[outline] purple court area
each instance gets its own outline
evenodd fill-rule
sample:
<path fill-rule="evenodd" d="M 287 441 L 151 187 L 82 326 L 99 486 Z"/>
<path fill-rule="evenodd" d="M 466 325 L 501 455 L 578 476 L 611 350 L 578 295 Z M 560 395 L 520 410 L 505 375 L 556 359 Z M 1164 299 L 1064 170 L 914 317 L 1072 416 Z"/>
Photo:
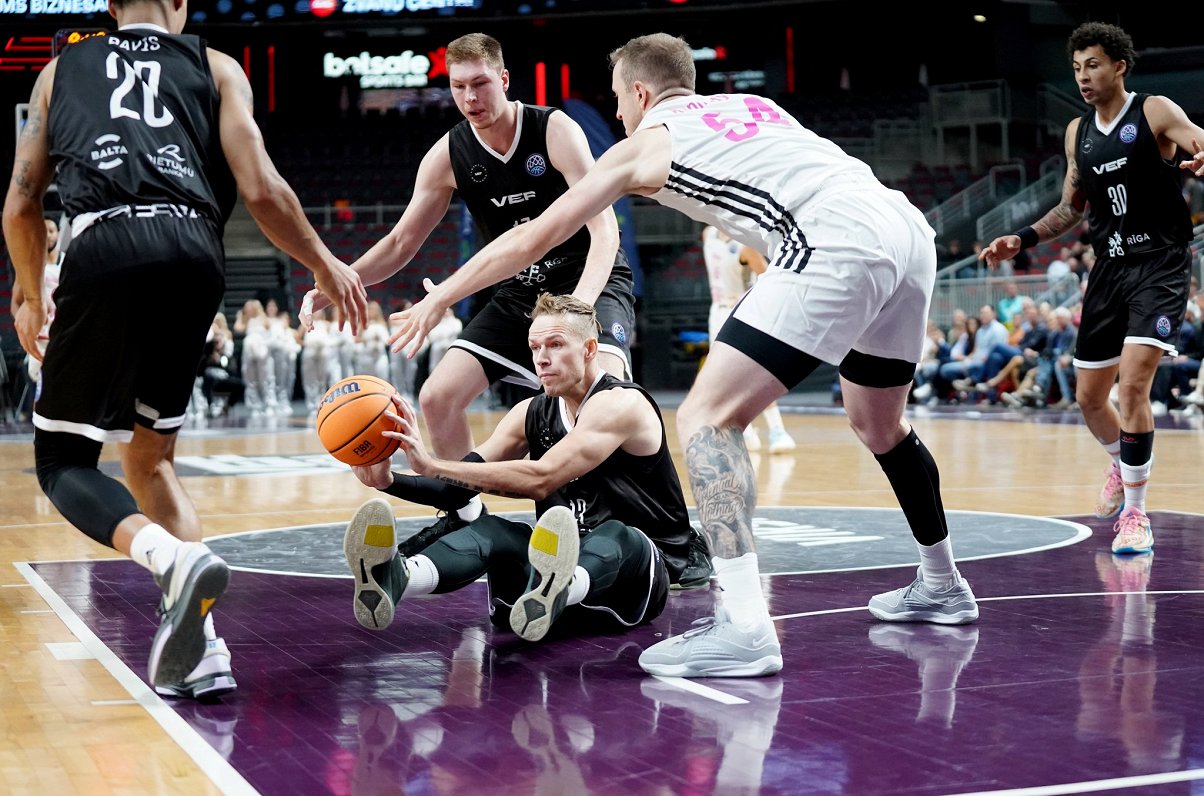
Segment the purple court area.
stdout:
<path fill-rule="evenodd" d="M 914 572 L 908 567 L 766 578 L 787 666 L 778 677 L 744 680 L 675 681 L 646 677 L 635 663 L 641 649 L 711 610 L 710 591 L 675 592 L 659 620 L 620 636 L 558 637 L 533 646 L 492 628 L 485 615 L 484 585 L 403 603 L 393 627 L 378 633 L 359 628 L 351 614 L 351 580 L 236 571 L 217 613 L 218 629 L 233 653 L 239 691 L 216 704 L 169 703 L 254 788 L 265 794 L 490 793 L 847 793 L 866 794 L 957 793 L 1132 778 L 1131 787 L 1169 781 L 1143 793 L 1197 793 L 1204 770 L 1204 557 L 1201 552 L 1204 516 L 1153 512 L 1157 551 L 1146 557 L 1117 557 L 1109 553 L 1110 523 L 1075 517 L 1096 533 L 1078 544 L 1028 554 L 965 562 L 961 567 L 981 601 L 981 619 L 968 627 L 876 623 L 863 608 L 871 594 L 907 584 Z M 38 563 L 34 570 L 132 671 L 143 678 L 159 592 L 146 572 L 127 561 Z"/>

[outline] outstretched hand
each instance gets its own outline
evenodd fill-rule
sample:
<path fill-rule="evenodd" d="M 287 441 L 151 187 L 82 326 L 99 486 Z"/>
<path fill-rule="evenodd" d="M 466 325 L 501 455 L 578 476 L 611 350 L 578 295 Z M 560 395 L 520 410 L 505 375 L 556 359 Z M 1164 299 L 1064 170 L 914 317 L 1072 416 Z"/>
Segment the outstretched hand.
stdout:
<path fill-rule="evenodd" d="M 1180 161 L 1180 168 L 1191 170 L 1197 177 L 1204 177 L 1204 151 L 1197 140 L 1193 138 L 1192 143 L 1192 147 L 1194 154 L 1192 158 L 1188 160 Z"/>
<path fill-rule="evenodd" d="M 342 330 L 348 322 L 353 333 L 357 333 L 366 325 L 367 313 L 367 294 L 360 275 L 348 265 L 340 262 L 325 271 L 315 273 L 317 289 L 328 298 L 336 310 L 337 329 Z"/>
<path fill-rule="evenodd" d="M 428 291 L 428 295 L 408 309 L 392 314 L 389 320 L 399 324 L 399 328 L 389 339 L 390 349 L 395 353 L 405 350 L 407 358 L 413 358 L 422 347 L 430 333 L 444 316 L 447 308 L 437 293 L 437 285 L 427 277 L 423 282 L 424 288 Z"/>
<path fill-rule="evenodd" d="M 989 268 L 996 269 L 1001 261 L 1012 259 L 1021 251 L 1022 244 L 1019 236 L 1009 234 L 997 238 L 979 252 L 978 259 L 986 262 Z"/>

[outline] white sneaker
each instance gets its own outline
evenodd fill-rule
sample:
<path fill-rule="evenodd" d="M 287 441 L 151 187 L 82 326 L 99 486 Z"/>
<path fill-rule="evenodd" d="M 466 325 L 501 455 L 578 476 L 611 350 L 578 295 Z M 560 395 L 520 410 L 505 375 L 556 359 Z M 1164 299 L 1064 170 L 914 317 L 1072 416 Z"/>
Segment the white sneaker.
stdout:
<path fill-rule="evenodd" d="M 229 570 L 225 562 L 202 543 L 188 542 L 180 545 L 174 561 L 163 574 L 154 576 L 164 593 L 159 609 L 162 619 L 151 645 L 148 667 L 149 681 L 156 686 L 168 686 L 184 681 L 199 664 L 207 649 L 204 627 L 205 618 L 228 586 Z"/>
<path fill-rule="evenodd" d="M 955 575 L 953 583 L 944 589 L 936 590 L 928 587 L 917 569 L 916 578 L 909 586 L 876 595 L 869 600 L 868 608 L 872 615 L 883 621 L 906 622 L 929 622 L 938 624 L 955 625 L 969 623 L 978 618 L 979 613 L 975 598 L 967 582 L 959 573 Z"/>
<path fill-rule="evenodd" d="M 1160 416 L 1166 416 L 1168 413 L 1168 406 L 1165 402 L 1159 401 L 1151 401 L 1151 409 L 1153 416 L 1157 417 Z"/>
<path fill-rule="evenodd" d="M 769 452 L 772 454 L 788 453 L 796 448 L 796 443 L 784 428 L 774 430 L 769 433 Z"/>
<path fill-rule="evenodd" d="M 744 430 L 743 435 L 746 447 L 749 452 L 759 451 L 761 447 L 761 441 L 758 433 L 754 428 L 750 427 Z"/>
<path fill-rule="evenodd" d="M 234 691 L 237 687 L 231 671 L 231 656 L 224 639 L 218 638 L 207 642 L 205 653 L 200 662 L 192 672 L 180 683 L 155 687 L 155 692 L 163 696 L 182 697 L 189 697 L 194 699 L 211 698 Z"/>
<path fill-rule="evenodd" d="M 753 677 L 769 675 L 780 671 L 783 664 L 780 645 L 772 621 L 767 621 L 757 628 L 750 630 L 742 629 L 730 621 L 720 608 L 715 615 L 704 617 L 694 622 L 694 627 L 683 634 L 666 639 L 646 649 L 639 658 L 640 667 L 648 674 L 675 677 Z"/>
<path fill-rule="evenodd" d="M 922 402 L 928 399 L 932 394 L 933 389 L 931 383 L 924 383 L 914 388 L 912 394 L 917 402 Z"/>

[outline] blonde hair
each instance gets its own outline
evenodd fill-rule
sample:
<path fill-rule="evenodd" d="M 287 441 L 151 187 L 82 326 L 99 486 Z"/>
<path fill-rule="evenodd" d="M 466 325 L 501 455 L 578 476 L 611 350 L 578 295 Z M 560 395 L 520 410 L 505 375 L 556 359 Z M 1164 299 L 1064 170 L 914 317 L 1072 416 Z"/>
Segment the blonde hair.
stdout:
<path fill-rule="evenodd" d="M 538 298 L 530 314 L 532 320 L 545 315 L 564 315 L 571 328 L 578 332 L 582 339 L 597 339 L 602 331 L 594 307 L 571 295 L 555 295 L 543 292 Z"/>
<path fill-rule="evenodd" d="M 610 53 L 609 60 L 611 68 L 619 70 L 621 79 L 629 86 L 637 81 L 647 84 L 659 92 L 675 88 L 684 88 L 694 92 L 696 80 L 696 71 L 690 48 L 684 39 L 663 33 L 657 33 L 634 38 Z"/>
<path fill-rule="evenodd" d="M 446 51 L 446 64 L 450 66 L 459 63 L 481 60 L 500 74 L 504 70 L 504 65 L 501 45 L 497 40 L 487 34 L 479 33 L 472 33 L 459 37 L 448 44 Z"/>

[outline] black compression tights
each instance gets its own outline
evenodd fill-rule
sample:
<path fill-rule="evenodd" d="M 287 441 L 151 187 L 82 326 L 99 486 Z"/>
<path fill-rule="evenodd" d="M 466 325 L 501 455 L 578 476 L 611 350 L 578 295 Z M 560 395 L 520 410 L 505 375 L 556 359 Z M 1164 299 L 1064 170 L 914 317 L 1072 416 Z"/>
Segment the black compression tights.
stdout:
<path fill-rule="evenodd" d="M 99 543 L 112 548 L 113 531 L 124 518 L 140 512 L 132 494 L 118 481 L 99 472 L 98 465 L 102 444 L 76 434 L 36 429 L 34 441 L 37 478 L 41 487 L 52 503 L 71 524 Z"/>

